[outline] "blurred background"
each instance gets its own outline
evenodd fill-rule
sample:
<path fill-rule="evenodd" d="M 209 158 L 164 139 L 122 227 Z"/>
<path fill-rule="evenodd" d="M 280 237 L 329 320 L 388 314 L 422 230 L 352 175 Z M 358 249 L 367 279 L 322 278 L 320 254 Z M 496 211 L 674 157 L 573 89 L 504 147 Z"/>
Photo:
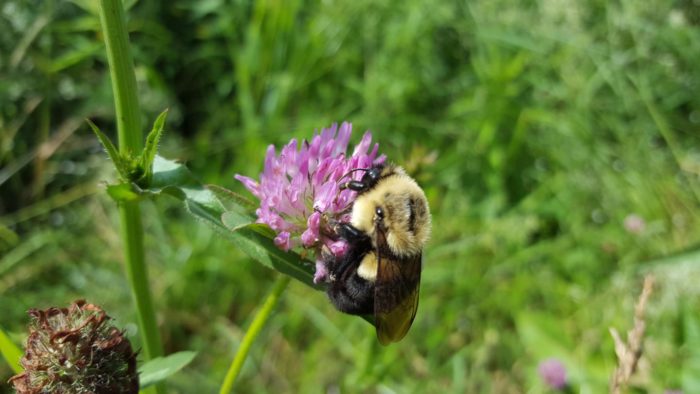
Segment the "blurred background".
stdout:
<path fill-rule="evenodd" d="M 645 273 L 657 278 L 648 309 L 644 353 L 632 385 L 637 393 L 700 392 L 700 0 L 636 0 L 308 1 L 176 0 L 166 1 L 126 1 L 145 129 L 161 110 L 170 109 L 160 155 L 185 162 L 203 182 L 219 184 L 245 194 L 234 173 L 256 176 L 262 169 L 265 146 L 311 136 L 313 131 L 347 119 L 355 128 L 352 144 L 369 128 L 388 158 L 405 166 L 426 190 L 433 211 L 434 237 L 426 250 L 419 313 L 405 340 L 386 349 L 377 344 L 373 328 L 363 320 L 336 312 L 323 294 L 294 281 L 252 351 L 238 384 L 241 392 L 497 393 L 548 392 L 536 369 L 541 361 L 555 357 L 566 366 L 569 385 L 578 393 L 604 393 L 616 363 L 609 326 L 625 332 L 632 327 L 634 305 Z M 124 274 L 115 203 L 104 192 L 104 183 L 116 180 L 113 168 L 83 118 L 89 118 L 114 137 L 114 112 L 104 47 L 94 0 L 0 1 L 0 325 L 18 344 L 23 341 L 29 307 L 65 306 L 78 297 L 103 306 L 138 344 L 136 318 Z M 196 361 L 168 382 L 171 393 L 216 392 L 255 309 L 278 275 L 236 251 L 230 243 L 187 215 L 178 201 L 165 197 L 144 204 L 147 257 L 160 328 L 167 351 L 196 350 Z M 9 392 L 10 367 L 0 362 L 0 392 Z"/>

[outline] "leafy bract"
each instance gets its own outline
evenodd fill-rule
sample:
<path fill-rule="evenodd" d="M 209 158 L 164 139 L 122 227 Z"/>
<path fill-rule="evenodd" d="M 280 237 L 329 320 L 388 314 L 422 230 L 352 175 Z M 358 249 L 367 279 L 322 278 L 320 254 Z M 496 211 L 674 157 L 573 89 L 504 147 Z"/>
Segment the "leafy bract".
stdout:
<path fill-rule="evenodd" d="M 197 354 L 191 351 L 181 351 L 165 357 L 158 357 L 144 363 L 139 369 L 139 384 L 141 389 L 162 381 L 183 368 L 191 362 Z"/>
<path fill-rule="evenodd" d="M 318 289 L 323 288 L 313 283 L 314 264 L 306 260 L 298 253 L 281 251 L 273 242 L 274 233 L 267 225 L 256 223 L 254 211 L 256 205 L 247 199 L 231 191 L 219 186 L 206 186 L 199 184 L 183 164 L 156 156 L 153 163 L 153 175 L 150 189 L 138 189 L 133 183 L 130 190 L 140 196 L 158 196 L 164 193 L 182 200 L 187 210 L 196 218 L 222 235 L 250 257 L 263 265 L 290 276 L 311 287 Z M 130 198 L 131 194 L 123 193 Z"/>

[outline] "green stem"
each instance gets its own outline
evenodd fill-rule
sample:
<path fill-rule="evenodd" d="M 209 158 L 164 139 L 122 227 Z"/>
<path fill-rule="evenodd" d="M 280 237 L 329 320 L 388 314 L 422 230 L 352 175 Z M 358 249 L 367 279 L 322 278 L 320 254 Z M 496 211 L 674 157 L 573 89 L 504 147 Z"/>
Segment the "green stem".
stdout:
<path fill-rule="evenodd" d="M 130 284 L 133 299 L 136 305 L 138 322 L 141 333 L 143 350 L 146 360 L 150 360 L 163 355 L 163 351 L 159 334 L 149 286 L 148 272 L 145 263 L 143 241 L 144 234 L 141 219 L 140 208 L 137 202 L 125 202 L 119 205 L 121 224 L 121 235 L 124 242 L 125 256 L 125 267 L 128 280 Z"/>
<path fill-rule="evenodd" d="M 124 12 L 121 0 L 100 0 L 100 18 L 106 46 L 114 97 L 120 153 L 126 157 L 132 157 L 143 149 L 143 138 L 140 121 L 140 112 L 133 61 L 131 56 Z M 144 234 L 138 202 L 126 202 L 119 205 L 121 233 L 125 251 L 125 267 L 134 302 L 137 308 L 138 320 L 145 360 L 149 360 L 163 355 L 163 351 L 150 292 L 147 268 L 145 264 L 143 241 Z M 162 387 L 156 385 L 156 391 L 163 391 Z"/>
<path fill-rule="evenodd" d="M 129 45 L 128 34 L 126 29 L 125 16 L 121 0 L 100 0 L 100 18 L 106 46 L 112 84 L 114 95 L 120 153 L 125 154 L 135 154 L 141 151 L 143 147 L 143 140 L 138 95 L 132 57 Z"/>
<path fill-rule="evenodd" d="M 252 323 L 246 332 L 234 359 L 227 373 L 219 393 L 224 394 L 230 393 L 251 347 L 256 338 L 259 334 L 270 316 L 272 311 L 278 302 L 281 294 L 289 283 L 289 277 L 285 275 L 281 275 L 276 281 L 272 289 L 261 308 L 257 313 Z"/>

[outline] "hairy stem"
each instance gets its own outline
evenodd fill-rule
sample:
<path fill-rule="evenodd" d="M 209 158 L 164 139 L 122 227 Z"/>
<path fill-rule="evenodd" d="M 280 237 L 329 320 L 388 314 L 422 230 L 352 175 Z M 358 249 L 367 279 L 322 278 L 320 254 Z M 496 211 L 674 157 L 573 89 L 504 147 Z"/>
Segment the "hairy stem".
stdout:
<path fill-rule="evenodd" d="M 117 122 L 117 127 L 120 153 L 124 154 L 140 152 L 143 146 L 143 139 L 137 89 L 132 57 L 130 50 L 124 12 L 121 0 L 100 0 L 100 19 L 105 41 L 114 97 Z"/>
<path fill-rule="evenodd" d="M 287 275 L 282 275 L 276 281 L 260 309 L 245 334 L 238 351 L 227 373 L 219 393 L 224 394 L 230 393 L 251 347 L 253 343 L 263 328 L 279 300 L 280 296 L 288 284 L 290 279 Z"/>
<path fill-rule="evenodd" d="M 147 360 L 162 356 L 163 352 L 156 321 L 155 313 L 150 292 L 147 268 L 145 264 L 143 242 L 143 230 L 140 213 L 140 208 L 137 202 L 124 202 L 119 207 L 121 226 L 121 233 L 125 251 L 125 267 L 128 281 L 130 285 L 132 294 L 137 310 L 137 316 L 142 338 L 143 352 Z"/>
<path fill-rule="evenodd" d="M 100 0 L 100 19 L 105 40 L 108 60 L 114 96 L 119 146 L 119 151 L 126 156 L 135 155 L 143 149 L 143 137 L 141 127 L 140 114 L 133 60 L 131 56 L 124 12 L 121 0 Z M 147 360 L 162 356 L 163 351 L 150 292 L 147 268 L 145 264 L 143 241 L 144 234 L 138 202 L 124 202 L 119 205 L 122 238 L 124 245 L 125 268 L 137 312 L 144 357 Z M 163 392 L 162 388 L 157 386 L 156 391 Z"/>

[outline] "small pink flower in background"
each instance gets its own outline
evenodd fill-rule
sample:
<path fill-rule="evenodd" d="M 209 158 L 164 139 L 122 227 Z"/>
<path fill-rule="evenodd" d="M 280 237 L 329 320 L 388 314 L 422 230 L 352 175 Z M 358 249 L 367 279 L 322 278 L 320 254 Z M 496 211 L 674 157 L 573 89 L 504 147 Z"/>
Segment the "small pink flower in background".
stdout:
<path fill-rule="evenodd" d="M 555 358 L 550 358 L 541 362 L 538 367 L 538 372 L 540 376 L 550 389 L 561 390 L 567 386 L 567 373 L 566 368 L 561 361 Z"/>
<path fill-rule="evenodd" d="M 643 232 L 646 226 L 646 223 L 643 218 L 636 214 L 629 214 L 624 220 L 624 226 L 627 231 L 634 234 L 639 234 Z"/>
<path fill-rule="evenodd" d="M 277 234 L 274 241 L 277 246 L 286 251 L 296 247 L 302 247 L 314 251 L 316 260 L 316 272 L 313 280 L 317 283 L 326 279 L 327 271 L 320 255 L 324 248 L 336 256 L 342 256 L 348 247 L 345 242 L 327 237 L 321 230 L 323 216 L 336 220 L 348 221 L 347 212 L 357 194 L 349 189 L 340 190 L 340 184 L 348 181 L 361 179 L 363 171 L 349 172 L 354 169 L 369 168 L 385 161 L 385 155 L 378 156 L 378 143 L 370 150 L 372 135 L 368 130 L 348 157 L 347 149 L 353 125 L 345 122 L 339 127 L 335 124 L 314 135 L 310 142 L 306 141 L 299 143 L 293 139 L 277 153 L 273 144 L 268 147 L 263 171 L 259 181 L 236 173 L 235 178 L 260 200 L 260 206 L 257 210 L 258 222 L 268 224 Z"/>

